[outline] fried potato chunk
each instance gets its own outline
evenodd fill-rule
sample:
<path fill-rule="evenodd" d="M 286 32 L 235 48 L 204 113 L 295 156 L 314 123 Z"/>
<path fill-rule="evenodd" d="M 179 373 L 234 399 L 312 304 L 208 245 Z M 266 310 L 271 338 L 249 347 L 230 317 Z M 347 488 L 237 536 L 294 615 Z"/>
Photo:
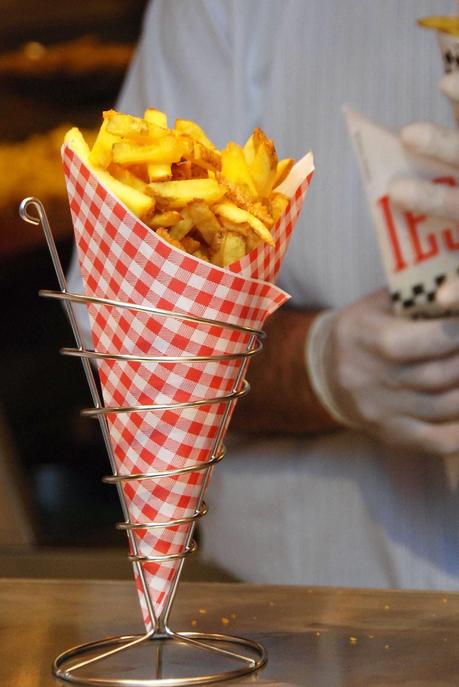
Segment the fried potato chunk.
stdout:
<path fill-rule="evenodd" d="M 169 163 L 178 162 L 181 158 L 184 152 L 184 146 L 180 140 L 173 136 L 164 136 L 157 139 L 155 142 L 148 145 L 140 145 L 127 142 L 121 142 L 115 143 L 112 147 L 112 158 L 115 163 L 124 165 L 128 165 L 144 163 Z"/>
<path fill-rule="evenodd" d="M 215 264 L 224 267 L 239 260 L 246 255 L 247 251 L 245 238 L 239 234 L 229 231 L 223 235 L 219 248 L 211 257 L 211 261 Z"/>
<path fill-rule="evenodd" d="M 199 199 L 211 203 L 219 201 L 225 195 L 225 189 L 214 179 L 206 178 L 208 179 L 191 179 L 175 181 L 157 182 L 151 182 L 147 187 L 152 196 L 160 198 L 168 201 L 171 208 L 178 208 L 183 207 L 195 199 Z"/>
<path fill-rule="evenodd" d="M 175 124 L 175 129 L 179 132 L 186 134 L 200 143 L 210 150 L 217 151 L 216 147 L 213 143 L 207 136 L 201 127 L 194 122 L 190 120 L 176 119 Z"/>
<path fill-rule="evenodd" d="M 233 203 L 227 201 L 218 204 L 214 206 L 214 212 L 226 219 L 237 224 L 247 223 L 261 239 L 270 245 L 274 245 L 274 241 L 270 232 L 260 220 L 250 213 L 240 208 Z"/>
<path fill-rule="evenodd" d="M 288 158 L 279 161 L 273 143 L 259 127 L 253 130 L 243 147 L 231 141 L 221 152 L 197 123 L 177 118 L 173 128 L 169 128 L 167 114 L 155 108 L 147 108 L 142 118 L 108 109 L 103 114 L 103 120 L 91 150 L 77 128 L 67 132 L 66 141 L 109 191 L 115 195 L 152 230 L 176 248 L 219 266 L 224 267 L 240 259 L 262 243 L 274 246 L 271 230 L 288 206 L 289 198 L 275 189 L 285 180 L 295 162 Z"/>

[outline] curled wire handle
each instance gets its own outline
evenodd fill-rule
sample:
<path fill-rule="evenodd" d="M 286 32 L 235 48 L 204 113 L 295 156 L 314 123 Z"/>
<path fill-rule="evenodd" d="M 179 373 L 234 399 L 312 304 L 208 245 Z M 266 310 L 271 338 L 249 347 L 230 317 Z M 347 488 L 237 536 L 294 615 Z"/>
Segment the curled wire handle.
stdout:
<path fill-rule="evenodd" d="M 41 224 L 43 215 L 42 215 L 41 211 L 43 207 L 38 199 L 31 197 L 25 197 L 21 202 L 19 208 L 19 213 L 21 218 L 25 221 L 29 223 L 33 224 L 37 226 Z M 37 210 L 38 216 L 29 214 L 29 207 L 34 206 Z"/>
<path fill-rule="evenodd" d="M 84 350 L 83 339 L 71 301 L 66 298 L 67 288 L 67 282 L 44 206 L 36 197 L 27 197 L 19 205 L 19 215 L 23 220 L 35 226 L 41 225 L 51 258 L 63 299 L 65 308 L 75 340 L 77 347 Z M 82 364 L 94 404 L 96 408 L 102 407 L 102 401 L 89 359 L 82 358 Z M 156 628 L 158 620 L 150 597 L 141 564 L 134 562 L 134 567 L 140 579 L 144 591 L 147 608 Z M 100 416 L 100 425 L 113 473 L 117 472 L 109 435 L 109 431 L 106 418 Z M 128 510 L 123 490 L 118 487 L 118 492 L 124 517 L 128 520 Z M 138 552 L 137 543 L 131 532 L 127 531 L 129 541 L 134 553 Z M 32 208 L 34 212 L 30 213 Z"/>
<path fill-rule="evenodd" d="M 43 230 L 56 274 L 61 292 L 67 292 L 67 282 L 64 274 L 48 219 L 46 213 L 45 209 L 41 201 L 34 197 L 27 197 L 20 203 L 19 210 L 20 217 L 25 221 L 36 226 L 41 225 Z M 30 208 L 35 208 L 36 214 L 30 214 Z"/>

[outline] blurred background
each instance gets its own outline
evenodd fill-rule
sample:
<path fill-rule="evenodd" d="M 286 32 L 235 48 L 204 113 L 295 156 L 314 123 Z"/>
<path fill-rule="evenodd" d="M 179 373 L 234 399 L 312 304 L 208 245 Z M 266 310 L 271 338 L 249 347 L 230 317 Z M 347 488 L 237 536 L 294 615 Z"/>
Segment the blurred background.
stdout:
<path fill-rule="evenodd" d="M 40 230 L 18 219 L 18 204 L 25 196 L 36 195 L 45 205 L 65 269 L 72 253 L 72 231 L 60 161 L 60 147 L 64 133 L 72 124 L 88 131 L 99 127 L 101 111 L 113 106 L 138 38 L 146 0 L 82 0 L 77 3 L 56 3 L 49 0 L 0 0 L 0 233 L 0 283 L 2 303 L 0 373 L 0 576 L 55 576 L 116 577 L 132 576 L 126 557 L 125 535 L 116 531 L 113 524 L 122 518 L 115 488 L 101 484 L 101 477 L 110 470 L 98 423 L 79 418 L 80 409 L 91 404 L 80 361 L 59 357 L 58 348 L 74 343 L 62 306 L 37 297 L 39 288 L 56 288 L 57 284 L 49 255 Z M 188 576 L 204 579 L 214 574 L 198 563 L 187 564 Z"/>

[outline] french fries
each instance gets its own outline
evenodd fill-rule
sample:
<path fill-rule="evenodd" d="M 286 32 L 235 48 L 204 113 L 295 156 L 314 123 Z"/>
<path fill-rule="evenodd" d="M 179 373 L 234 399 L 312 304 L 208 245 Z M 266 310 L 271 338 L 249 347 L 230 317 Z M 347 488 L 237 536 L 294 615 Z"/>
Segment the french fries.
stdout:
<path fill-rule="evenodd" d="M 432 16 L 423 18 L 418 20 L 418 25 L 428 28 L 433 28 L 438 30 L 455 36 L 459 36 L 459 16 L 455 15 L 453 16 Z"/>
<path fill-rule="evenodd" d="M 242 258 L 262 242 L 274 246 L 271 229 L 289 203 L 288 197 L 276 191 L 276 187 L 286 178 L 294 163 L 291 159 L 278 160 L 274 144 L 259 128 L 255 129 L 243 147 L 231 142 L 220 152 L 198 124 L 189 120 L 177 119 L 174 128 L 169 128 L 166 114 L 154 108 L 145 109 L 143 118 L 110 110 L 103 113 L 103 121 L 92 148 L 88 147 L 80 131 L 74 128 L 67 132 L 65 140 L 107 188 L 112 192 L 135 214 L 162 238 L 178 248 L 214 264 L 224 267 Z"/>
<path fill-rule="evenodd" d="M 213 203 L 221 200 L 225 193 L 225 189 L 216 180 L 211 178 L 205 179 L 194 179 L 176 180 L 161 182 L 152 182 L 147 185 L 147 189 L 155 197 L 166 202 L 170 208 L 179 208 L 184 207 L 196 199 L 207 201 L 209 203 Z"/>

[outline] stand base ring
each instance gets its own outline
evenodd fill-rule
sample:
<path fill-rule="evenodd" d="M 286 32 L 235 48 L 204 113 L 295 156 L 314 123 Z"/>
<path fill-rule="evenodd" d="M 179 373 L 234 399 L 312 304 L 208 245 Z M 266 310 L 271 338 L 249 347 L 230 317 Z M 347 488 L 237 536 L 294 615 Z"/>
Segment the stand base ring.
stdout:
<path fill-rule="evenodd" d="M 116 636 L 76 646 L 62 653 L 54 660 L 52 668 L 54 676 L 68 682 L 95 687 L 183 687 L 187 685 L 203 685 L 240 677 L 260 669 L 267 663 L 267 653 L 262 645 L 253 640 L 231 635 L 195 632 L 171 632 L 170 634 L 158 636 L 152 634 Z M 75 672 L 80 668 L 103 660 L 111 655 L 123 652 L 147 642 L 151 642 L 160 645 L 171 642 L 225 655 L 232 661 L 237 660 L 245 662 L 245 666 L 216 673 L 186 677 L 172 678 L 161 677 L 162 659 L 157 657 L 156 677 L 148 678 L 135 678 L 97 677 L 79 675 Z M 232 644 L 239 648 L 249 649 L 252 655 L 248 656 L 213 646 L 206 642 Z M 83 660 L 74 661 L 78 657 Z"/>

